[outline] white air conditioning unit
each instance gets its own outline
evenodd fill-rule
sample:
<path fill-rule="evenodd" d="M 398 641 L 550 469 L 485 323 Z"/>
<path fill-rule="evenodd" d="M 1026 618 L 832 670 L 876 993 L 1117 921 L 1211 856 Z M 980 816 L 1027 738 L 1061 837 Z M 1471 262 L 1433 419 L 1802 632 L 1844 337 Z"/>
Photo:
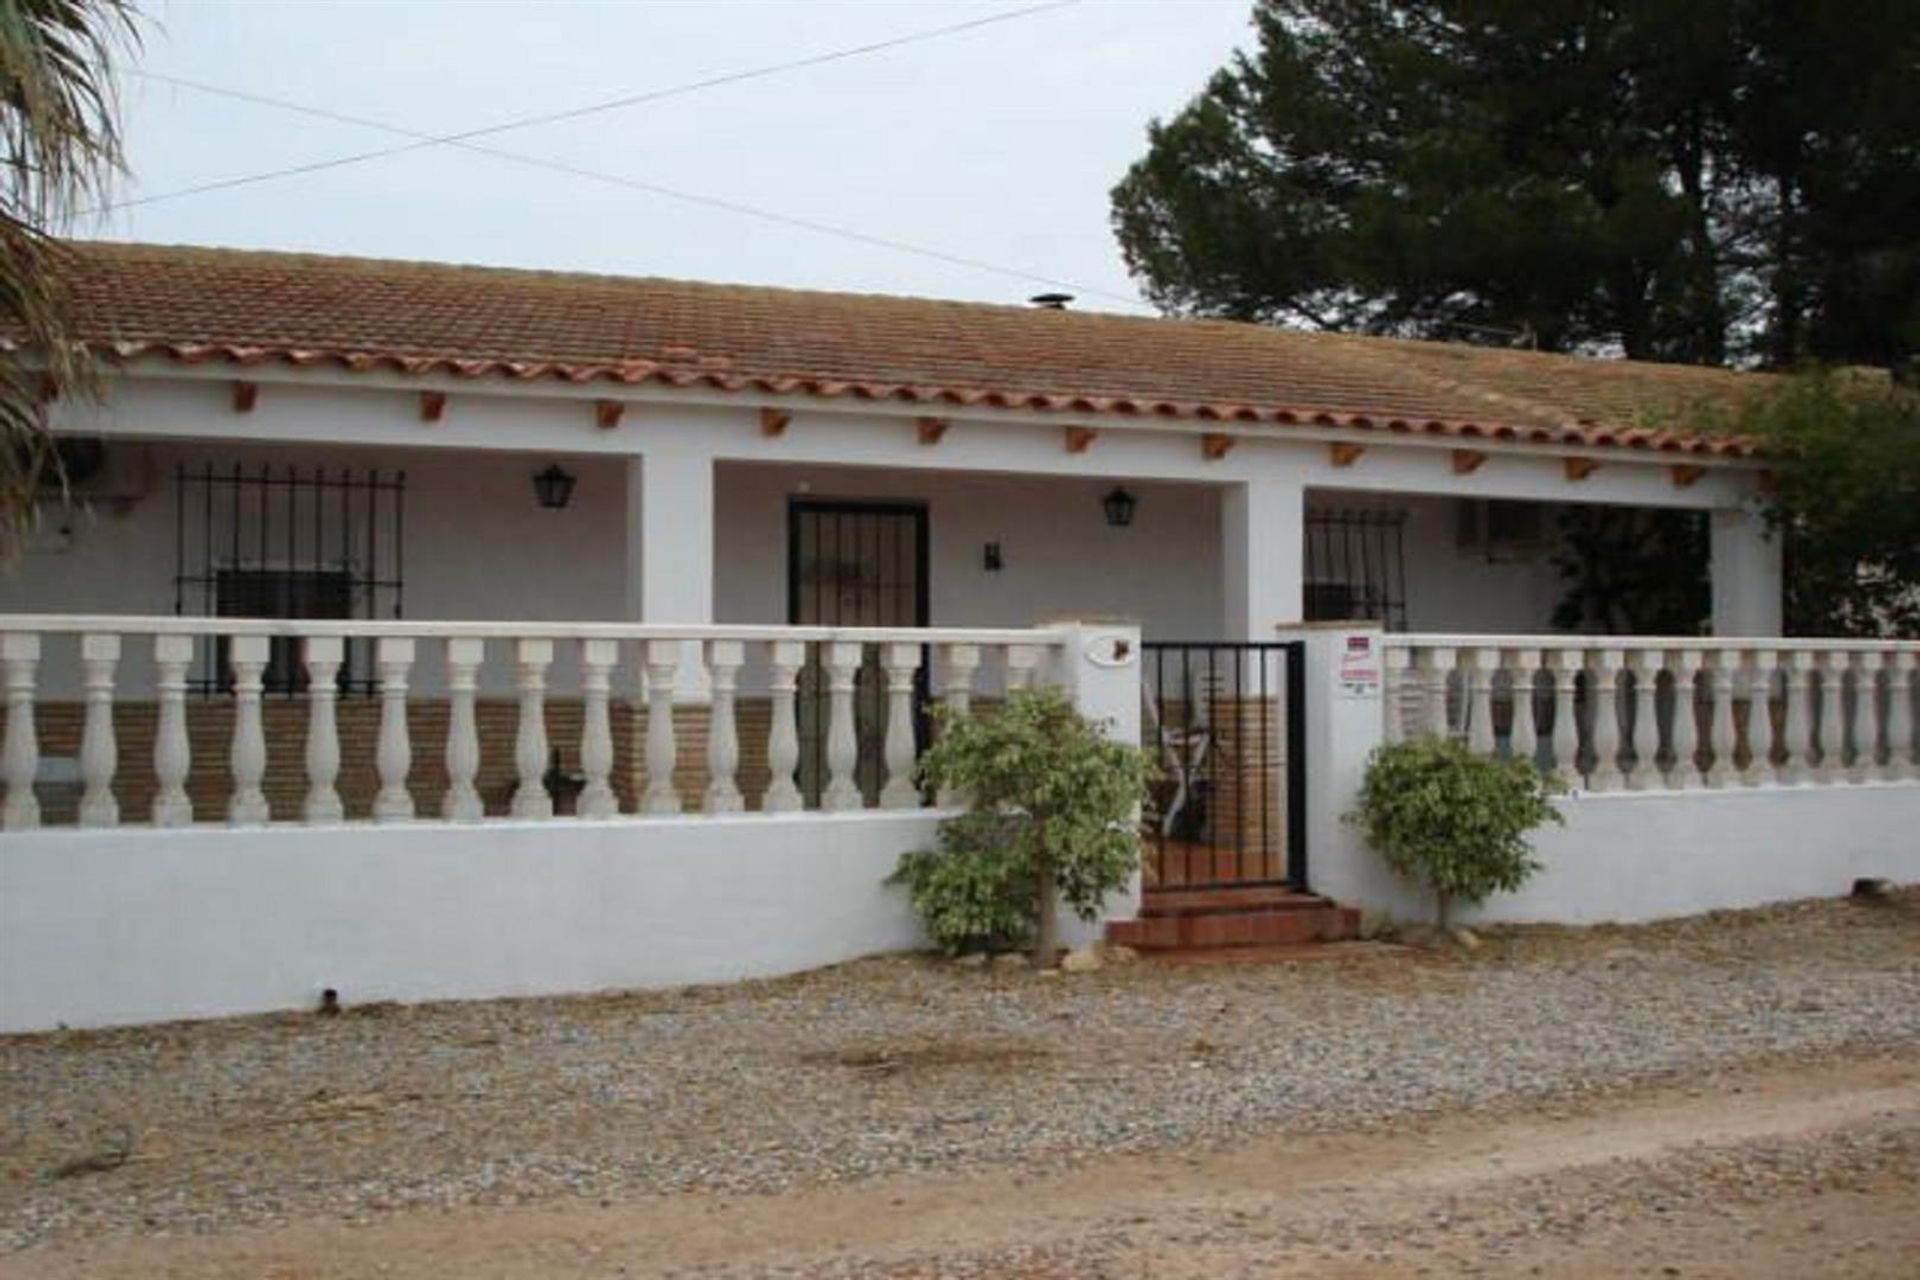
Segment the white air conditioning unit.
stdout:
<path fill-rule="evenodd" d="M 94 436 L 62 436 L 55 443 L 60 466 L 47 468 L 41 479 L 40 501 L 57 504 L 63 499 L 75 506 L 101 504 L 129 505 L 151 492 L 153 482 L 151 452 L 144 442 L 106 439 Z"/>

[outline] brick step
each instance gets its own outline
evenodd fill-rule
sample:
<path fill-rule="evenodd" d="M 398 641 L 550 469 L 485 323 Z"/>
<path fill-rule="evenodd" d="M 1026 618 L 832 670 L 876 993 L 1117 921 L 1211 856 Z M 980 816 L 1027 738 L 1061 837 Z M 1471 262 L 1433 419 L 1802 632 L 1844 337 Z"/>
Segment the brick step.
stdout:
<path fill-rule="evenodd" d="M 1359 936 L 1359 912 L 1321 901 L 1310 905 L 1182 915 L 1160 915 L 1107 922 L 1107 939 L 1142 951 L 1261 947 L 1349 940 Z"/>
<path fill-rule="evenodd" d="M 1323 897 L 1282 886 L 1245 886 L 1205 890 L 1149 890 L 1144 893 L 1139 914 L 1144 917 L 1224 914 L 1252 910 L 1308 910 L 1332 905 Z"/>

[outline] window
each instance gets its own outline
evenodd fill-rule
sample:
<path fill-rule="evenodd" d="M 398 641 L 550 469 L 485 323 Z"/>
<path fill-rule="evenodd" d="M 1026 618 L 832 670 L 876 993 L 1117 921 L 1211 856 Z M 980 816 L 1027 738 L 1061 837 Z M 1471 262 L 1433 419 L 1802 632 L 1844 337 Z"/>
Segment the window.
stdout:
<path fill-rule="evenodd" d="M 1369 508 L 1310 508 L 1306 514 L 1305 580 L 1303 605 L 1307 621 L 1377 621 L 1389 630 L 1401 631 L 1406 629 L 1404 546 L 1404 527 L 1408 515 L 1403 509 Z"/>
<path fill-rule="evenodd" d="M 243 618 L 385 619 L 402 617 L 405 472 L 243 464 L 218 467 L 208 462 L 176 468 L 175 613 L 183 615 Z M 304 689 L 306 680 L 299 642 L 289 637 L 273 641 L 264 680 L 266 691 L 290 695 Z M 224 640 L 198 644 L 191 686 L 205 694 L 232 690 L 229 646 Z M 346 643 L 339 684 L 344 692 L 367 693 L 373 690 L 371 640 L 356 637 Z"/>
<path fill-rule="evenodd" d="M 1482 554 L 1490 561 L 1529 559 L 1547 543 L 1546 507 L 1540 503 L 1525 501 L 1466 499 L 1459 503 L 1458 545 L 1462 550 Z"/>
<path fill-rule="evenodd" d="M 216 573 L 216 615 L 224 617 L 284 619 L 344 619 L 352 616 L 353 580 L 346 571 L 222 569 Z M 270 658 L 264 674 L 264 690 L 269 693 L 289 694 L 306 689 L 308 681 L 297 639 L 277 636 L 270 641 Z M 228 640 L 220 639 L 216 661 L 221 690 L 231 690 L 233 678 L 228 655 Z M 353 655 L 349 650 L 339 676 L 341 685 L 352 688 Z"/>

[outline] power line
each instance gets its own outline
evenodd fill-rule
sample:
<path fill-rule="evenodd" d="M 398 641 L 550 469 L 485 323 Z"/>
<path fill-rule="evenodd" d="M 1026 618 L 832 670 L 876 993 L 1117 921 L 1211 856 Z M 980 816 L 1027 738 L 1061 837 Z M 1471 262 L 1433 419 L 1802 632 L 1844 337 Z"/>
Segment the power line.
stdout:
<path fill-rule="evenodd" d="M 426 135 L 403 130 L 389 130 L 416 139 L 407 144 L 231 178 L 105 204 L 81 211 L 82 217 L 295 176 L 324 171 L 440 145 L 452 145 L 480 137 L 580 118 L 717 87 L 766 77 L 928 41 L 1079 4 L 1082 0 L 1048 0 L 1031 6 L 873 42 L 725 74 L 557 112 L 515 119 L 494 125 L 443 135 Z M 129 68 L 128 75 L 167 82 L 171 77 Z"/>
<path fill-rule="evenodd" d="M 407 146 L 370 154 L 392 154 L 435 144 L 539 169 L 569 175 L 661 197 L 976 270 L 1026 282 L 1044 284 L 1136 308 L 1142 306 L 1139 299 L 1094 286 L 857 230 L 831 223 L 777 212 L 735 201 L 464 140 L 474 134 L 442 136 L 427 134 L 370 118 L 156 72 L 133 71 L 141 78 L 211 95 L 379 131 L 415 140 Z"/>

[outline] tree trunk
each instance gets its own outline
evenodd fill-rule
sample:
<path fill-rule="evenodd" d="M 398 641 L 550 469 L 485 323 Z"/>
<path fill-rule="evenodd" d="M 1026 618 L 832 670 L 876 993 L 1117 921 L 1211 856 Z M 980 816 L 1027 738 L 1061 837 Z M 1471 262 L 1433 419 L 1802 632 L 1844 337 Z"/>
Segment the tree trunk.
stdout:
<path fill-rule="evenodd" d="M 1040 861 L 1036 882 L 1036 925 L 1030 963 L 1036 968 L 1052 968 L 1058 963 L 1058 925 L 1056 911 L 1056 881 L 1051 859 L 1043 857 Z"/>
<path fill-rule="evenodd" d="M 1452 895 L 1444 891 L 1436 891 L 1436 928 L 1440 934 L 1444 935 L 1450 930 L 1451 908 Z"/>

